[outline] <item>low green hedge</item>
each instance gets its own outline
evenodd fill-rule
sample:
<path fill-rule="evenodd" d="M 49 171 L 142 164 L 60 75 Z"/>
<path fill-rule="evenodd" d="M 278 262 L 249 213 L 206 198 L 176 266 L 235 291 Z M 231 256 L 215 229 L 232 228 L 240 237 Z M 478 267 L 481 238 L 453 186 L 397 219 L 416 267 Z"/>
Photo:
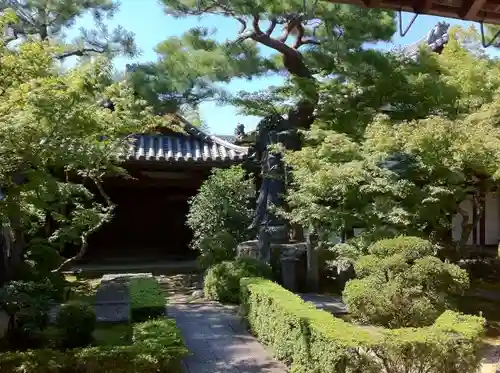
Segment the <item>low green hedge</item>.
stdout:
<path fill-rule="evenodd" d="M 165 315 L 166 297 L 165 297 L 159 284 L 156 279 L 151 277 L 152 278 L 135 278 L 131 279 L 129 287 L 131 306 L 131 318 L 133 322 L 139 322 L 160 317 Z"/>
<path fill-rule="evenodd" d="M 105 346 L 81 348 L 63 351 L 47 349 L 22 352 L 8 352 L 0 354 L 0 372 L 5 373 L 136 373 L 182 373 L 180 361 L 188 353 L 181 335 L 173 319 L 162 319 L 141 323 L 134 325 L 133 336 L 133 344 L 126 346 Z"/>
<path fill-rule="evenodd" d="M 363 327 L 343 321 L 309 303 L 275 283 L 261 278 L 246 278 L 241 280 L 241 293 L 242 309 L 252 331 L 263 342 L 273 348 L 276 357 L 291 365 L 293 373 L 303 373 L 360 372 L 367 373 L 412 373 L 416 372 L 441 373 L 475 372 L 480 362 L 479 354 L 480 340 L 484 327 L 484 319 L 474 316 L 468 316 L 448 311 L 442 314 L 432 326 L 421 328 L 387 329 L 375 327 Z"/>

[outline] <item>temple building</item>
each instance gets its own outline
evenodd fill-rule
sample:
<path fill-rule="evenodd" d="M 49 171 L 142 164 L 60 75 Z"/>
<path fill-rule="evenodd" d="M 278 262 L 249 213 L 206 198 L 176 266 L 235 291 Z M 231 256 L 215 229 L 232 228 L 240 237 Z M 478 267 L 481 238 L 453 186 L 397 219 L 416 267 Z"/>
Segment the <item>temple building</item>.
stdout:
<path fill-rule="evenodd" d="M 114 178 L 106 181 L 105 190 L 117 205 L 114 218 L 91 237 L 87 258 L 91 260 L 134 258 L 144 261 L 171 260 L 187 259 L 196 255 L 188 249 L 193 234 L 186 225 L 186 219 L 189 208 L 188 200 L 195 195 L 203 182 L 207 179 L 213 168 L 221 168 L 242 163 L 247 158 L 248 149 L 240 134 L 236 136 L 215 136 L 207 134 L 182 118 L 178 117 L 183 129 L 182 133 L 166 130 L 154 135 L 143 134 L 137 135 L 135 144 L 126 157 L 124 166 L 133 178 Z M 483 197 L 485 201 L 481 216 L 476 216 L 477 209 L 472 198 L 463 201 L 461 206 L 477 224 L 473 227 L 467 245 L 497 245 L 500 240 L 500 199 L 497 191 L 486 193 Z M 440 22 L 423 38 L 410 46 L 403 48 L 402 53 L 411 58 L 417 58 L 419 49 L 423 44 L 440 54 L 448 41 L 448 23 Z M 461 234 L 461 216 L 457 214 L 453 219 L 452 238 L 458 240 Z M 243 136 L 247 140 L 253 138 L 251 133 Z M 391 110 L 391 107 L 383 107 L 382 111 Z"/>
<path fill-rule="evenodd" d="M 129 173 L 131 178 L 111 178 L 105 181 L 104 187 L 113 202 L 117 205 L 113 219 L 90 237 L 87 260 L 137 258 L 143 261 L 187 259 L 192 254 L 188 248 L 193 235 L 185 224 L 189 206 L 187 201 L 196 194 L 201 185 L 209 176 L 213 168 L 222 168 L 241 163 L 245 158 L 248 151 L 246 147 L 238 146 L 219 137 L 205 133 L 178 116 L 183 133 L 164 129 L 157 135 L 137 135 L 135 143 L 126 158 L 123 166 Z"/>

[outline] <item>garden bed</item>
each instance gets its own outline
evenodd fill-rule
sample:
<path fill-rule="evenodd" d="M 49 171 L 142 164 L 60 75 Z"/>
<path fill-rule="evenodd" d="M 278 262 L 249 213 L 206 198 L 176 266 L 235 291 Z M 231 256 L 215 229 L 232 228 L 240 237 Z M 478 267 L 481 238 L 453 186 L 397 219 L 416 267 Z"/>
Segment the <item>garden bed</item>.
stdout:
<path fill-rule="evenodd" d="M 21 372 L 26 373 L 115 373 L 176 373 L 181 372 L 180 361 L 187 353 L 182 337 L 173 320 L 169 319 L 160 319 L 132 325 L 132 343 L 128 345 L 107 345 L 112 342 L 111 333 L 115 338 L 117 329 L 110 333 L 111 329 L 107 329 L 107 335 L 104 330 L 96 331 L 96 336 L 101 336 L 106 342 L 102 345 L 66 350 L 50 349 L 50 348 L 20 352 L 8 352 L 0 354 L 0 372 L 5 373 Z"/>
<path fill-rule="evenodd" d="M 98 280 L 88 281 L 69 279 L 71 292 L 69 292 L 68 302 L 61 305 L 61 310 L 65 308 L 66 322 L 61 324 L 59 316 L 54 317 L 54 324 L 43 328 L 36 344 L 25 346 L 18 351 L 10 345 L 4 343 L 4 352 L 0 353 L 0 372 L 5 373 L 21 372 L 26 373 L 103 373 L 107 372 L 134 373 L 174 373 L 181 372 L 180 361 L 187 353 L 181 334 L 173 320 L 164 317 L 166 300 L 157 281 L 153 278 L 135 278 L 130 281 L 128 288 L 130 294 L 131 310 L 134 323 L 95 324 L 95 313 L 92 329 L 72 320 L 82 320 L 83 315 L 88 318 L 93 306 Z M 93 331 L 86 343 L 74 344 L 68 331 L 79 325 L 75 330 L 83 329 Z M 71 304 L 73 308 L 67 308 Z"/>

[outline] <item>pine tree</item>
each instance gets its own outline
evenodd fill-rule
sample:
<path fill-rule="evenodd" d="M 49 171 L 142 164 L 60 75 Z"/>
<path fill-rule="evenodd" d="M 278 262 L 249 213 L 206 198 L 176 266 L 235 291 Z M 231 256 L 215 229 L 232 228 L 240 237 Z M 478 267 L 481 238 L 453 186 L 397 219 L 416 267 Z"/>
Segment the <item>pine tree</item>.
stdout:
<path fill-rule="evenodd" d="M 74 56 L 81 57 L 98 54 L 104 54 L 112 57 L 118 54 L 124 54 L 128 56 L 134 56 L 137 52 L 133 34 L 126 31 L 121 27 L 111 30 L 106 26 L 105 19 L 111 19 L 118 9 L 118 3 L 113 0 L 0 0 L 0 12 L 10 9 L 14 11 L 17 17 L 16 22 L 11 22 L 4 29 L 3 41 L 7 43 L 31 38 L 59 45 L 59 51 L 55 53 L 55 57 L 62 60 L 68 57 Z M 95 29 L 82 29 L 79 37 L 70 42 L 64 41 L 64 31 L 76 24 L 77 19 L 86 14 L 91 14 L 95 22 Z"/>

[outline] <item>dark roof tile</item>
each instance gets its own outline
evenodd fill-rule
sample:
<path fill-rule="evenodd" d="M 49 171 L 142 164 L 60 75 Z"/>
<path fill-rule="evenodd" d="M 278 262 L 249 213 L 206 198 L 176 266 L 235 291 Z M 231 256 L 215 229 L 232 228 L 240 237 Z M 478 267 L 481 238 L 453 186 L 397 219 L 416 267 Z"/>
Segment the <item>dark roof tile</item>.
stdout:
<path fill-rule="evenodd" d="M 241 161 L 247 156 L 248 148 L 237 146 L 214 136 L 208 136 L 205 138 L 198 138 L 191 135 L 178 134 L 172 135 L 139 135 L 135 136 L 135 142 L 131 147 L 127 156 L 127 160 L 167 161 L 167 162 L 180 161 L 209 162 L 207 161 Z"/>

